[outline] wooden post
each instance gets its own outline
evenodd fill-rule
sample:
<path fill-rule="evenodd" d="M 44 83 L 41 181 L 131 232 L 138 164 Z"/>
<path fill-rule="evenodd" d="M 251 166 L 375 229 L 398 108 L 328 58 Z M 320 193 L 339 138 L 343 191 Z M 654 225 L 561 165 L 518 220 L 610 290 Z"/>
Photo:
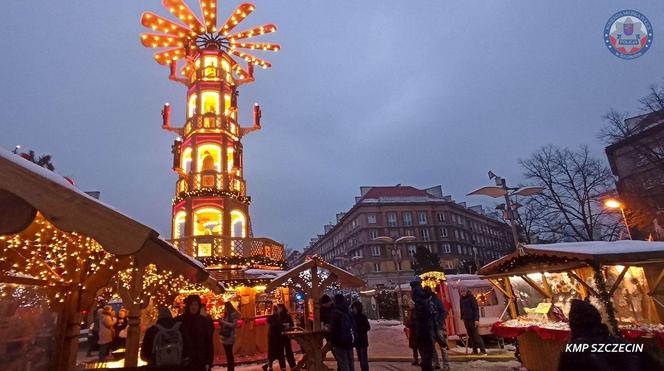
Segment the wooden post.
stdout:
<path fill-rule="evenodd" d="M 140 319 L 141 313 L 140 298 L 143 282 L 144 267 L 134 267 L 131 278 L 132 280 L 131 291 L 123 287 L 119 289 L 125 308 L 128 312 L 127 338 L 126 340 L 125 367 L 136 367 L 138 364 L 138 360 L 140 333 Z"/>
<path fill-rule="evenodd" d="M 56 358 L 57 362 L 56 366 L 57 370 L 66 371 L 74 369 L 76 361 L 79 343 L 78 339 L 80 335 L 80 324 L 82 317 L 79 308 L 82 288 L 78 285 L 82 280 L 85 267 L 85 260 L 81 258 L 68 261 L 67 268 L 73 270 L 71 292 L 65 297 L 63 305 L 61 307 L 61 318 L 56 329 L 63 332 L 58 335 L 58 343 L 56 347 L 57 354 Z"/>
<path fill-rule="evenodd" d="M 617 320 L 615 316 L 615 312 L 611 297 L 607 288 L 606 283 L 602 269 L 602 265 L 598 263 L 594 263 L 593 266 L 594 274 L 594 278 L 600 299 L 603 303 L 608 316 L 609 326 L 615 336 L 622 338 L 622 336 L 619 329 Z"/>
<path fill-rule="evenodd" d="M 510 315 L 515 320 L 518 316 L 518 308 L 516 304 L 516 297 L 513 290 L 509 277 L 508 278 L 507 276 L 503 278 L 503 282 L 505 290 L 509 295 L 509 300 L 508 304 Z"/>

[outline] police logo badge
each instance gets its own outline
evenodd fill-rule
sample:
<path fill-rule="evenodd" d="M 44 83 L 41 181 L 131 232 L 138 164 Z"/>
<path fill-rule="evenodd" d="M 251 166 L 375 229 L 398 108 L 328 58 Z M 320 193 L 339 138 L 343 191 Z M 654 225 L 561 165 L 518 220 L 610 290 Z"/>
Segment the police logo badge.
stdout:
<path fill-rule="evenodd" d="M 623 10 L 614 14 L 607 22 L 604 31 L 604 36 L 605 44 L 611 53 L 620 58 L 625 59 L 634 59 L 639 57 L 646 53 L 652 45 L 653 35 L 652 26 L 650 22 L 644 15 L 637 11 L 633 10 Z"/>

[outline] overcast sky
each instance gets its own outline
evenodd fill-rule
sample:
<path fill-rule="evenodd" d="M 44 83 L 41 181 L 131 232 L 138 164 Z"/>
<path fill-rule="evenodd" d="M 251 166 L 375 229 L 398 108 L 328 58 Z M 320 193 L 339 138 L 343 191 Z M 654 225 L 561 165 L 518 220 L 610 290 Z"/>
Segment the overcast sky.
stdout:
<path fill-rule="evenodd" d="M 518 161 L 547 143 L 574 147 L 587 143 L 598 156 L 605 157 L 596 135 L 602 124 L 601 116 L 610 107 L 631 111 L 650 84 L 664 78 L 664 1 L 638 1 L 384 1 L 255 1 L 257 8 L 241 29 L 267 22 L 278 24 L 279 31 L 263 38 L 283 45 L 280 53 L 265 55 L 275 66 L 270 70 L 257 70 L 257 82 L 240 88 L 240 117 L 248 125 L 253 102 L 261 103 L 264 129 L 244 138 L 245 167 L 254 235 L 266 236 L 299 249 L 340 211 L 349 209 L 361 185 L 409 185 L 427 187 L 439 184 L 458 201 L 483 202 L 481 198 L 466 199 L 465 193 L 488 182 L 486 171 L 492 169 L 514 183 L 523 181 Z M 16 145 L 53 155 L 57 172 L 73 177 L 82 190 L 101 190 L 103 200 L 170 237 L 170 213 L 176 175 L 171 171 L 173 135 L 160 129 L 160 110 L 163 102 L 172 102 L 174 124 L 184 120 L 185 87 L 167 80 L 167 68 L 157 65 L 139 40 L 141 12 L 148 10 L 170 16 L 158 0 L 70 0 L 64 1 L 4 0 L 0 18 L 0 146 L 11 149 Z M 629 61 L 614 57 L 603 44 L 603 27 L 612 14 L 628 7 L 648 16 L 654 27 L 654 46 L 640 59 Z M 219 19 L 224 21 L 239 1 L 220 1 Z M 197 2 L 187 1 L 196 10 Z"/>

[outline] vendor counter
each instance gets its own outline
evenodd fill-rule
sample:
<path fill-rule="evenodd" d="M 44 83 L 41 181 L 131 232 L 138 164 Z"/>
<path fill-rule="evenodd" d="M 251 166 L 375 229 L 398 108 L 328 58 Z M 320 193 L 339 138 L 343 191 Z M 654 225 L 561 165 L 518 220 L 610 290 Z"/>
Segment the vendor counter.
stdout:
<path fill-rule="evenodd" d="M 234 353 L 238 356 L 251 356 L 257 353 L 267 353 L 268 324 L 267 320 L 268 316 L 259 316 L 254 318 L 249 318 L 238 320 L 238 325 L 236 329 L 236 342 L 234 346 Z M 215 329 L 213 340 L 215 357 L 221 356 L 225 356 L 220 334 L 220 325 L 218 321 L 214 321 Z"/>
<path fill-rule="evenodd" d="M 492 332 L 497 336 L 510 339 L 514 339 L 518 341 L 520 356 L 523 366 L 532 371 L 557 371 L 561 353 L 570 337 L 570 330 L 566 322 L 529 322 L 517 320 L 510 320 L 503 322 L 496 322 L 492 327 Z M 660 325 L 634 325 L 627 327 L 621 327 L 621 333 L 626 341 L 643 343 L 648 347 L 660 349 L 652 353 L 661 354 L 664 347 L 664 326 Z M 659 357 L 653 354 L 657 359 Z"/>

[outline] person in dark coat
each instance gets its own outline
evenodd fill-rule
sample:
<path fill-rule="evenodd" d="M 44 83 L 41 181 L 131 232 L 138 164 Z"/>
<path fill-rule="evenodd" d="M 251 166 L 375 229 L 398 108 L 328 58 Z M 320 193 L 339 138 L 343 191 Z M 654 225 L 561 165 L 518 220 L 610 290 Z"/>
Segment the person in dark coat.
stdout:
<path fill-rule="evenodd" d="M 592 371 L 639 371 L 654 370 L 659 368 L 643 353 L 619 352 L 592 352 L 592 345 L 596 347 L 601 344 L 615 344 L 626 343 L 622 340 L 611 335 L 606 325 L 602 323 L 599 311 L 591 304 L 583 300 L 573 299 L 571 303 L 569 315 L 569 324 L 571 331 L 571 336 L 568 345 L 583 344 L 590 345 L 585 351 L 579 352 L 566 351 L 567 347 L 561 352 L 558 370 L 563 371 L 583 370 Z"/>
<path fill-rule="evenodd" d="M 284 304 L 279 304 L 277 305 L 280 320 L 282 327 L 282 333 L 285 331 L 291 331 L 294 327 L 294 322 L 288 310 Z M 292 348 L 291 339 L 287 336 L 282 334 L 283 339 L 282 340 L 284 348 L 285 357 L 291 369 L 296 368 L 296 362 Z"/>
<path fill-rule="evenodd" d="M 368 332 L 370 331 L 371 327 L 367 317 L 363 312 L 363 306 L 361 302 L 356 301 L 351 304 L 351 309 L 356 328 L 356 335 L 354 340 L 354 344 L 360 365 L 362 371 L 369 371 L 368 358 Z"/>
<path fill-rule="evenodd" d="M 442 301 L 429 286 L 423 288 L 430 297 L 430 307 L 433 308 L 434 316 L 433 320 L 434 328 L 434 343 L 439 345 L 441 352 L 441 356 L 439 357 L 434 345 L 433 361 L 434 365 L 434 369 L 441 369 L 441 358 L 442 360 L 442 369 L 445 371 L 449 371 L 450 367 L 449 363 L 446 327 L 445 321 L 447 317 L 447 311 Z"/>
<path fill-rule="evenodd" d="M 347 306 L 345 297 L 341 294 L 334 295 L 334 308 L 331 317 L 330 331 L 332 348 L 333 354 L 337 362 L 338 371 L 354 371 L 353 343 L 354 343 L 353 337 L 356 332 L 354 320 Z"/>
<path fill-rule="evenodd" d="M 412 290 L 412 299 L 415 305 L 415 331 L 417 340 L 416 344 L 421 355 L 421 369 L 424 371 L 431 371 L 433 368 L 433 355 L 435 351 L 433 339 L 434 339 L 434 331 L 433 318 L 429 304 L 430 296 L 422 289 L 420 277 L 416 277 L 416 279 L 410 283 Z"/>
<path fill-rule="evenodd" d="M 282 371 L 286 368 L 286 364 L 284 354 L 284 341 L 282 332 L 283 328 L 282 319 L 279 314 L 278 306 L 273 306 L 273 311 L 268 320 L 268 363 L 262 367 L 265 370 L 273 370 L 273 364 L 275 360 L 277 360 Z"/>
<path fill-rule="evenodd" d="M 469 289 L 462 285 L 459 285 L 460 301 L 460 315 L 463 322 L 473 350 L 473 354 L 478 354 L 478 347 L 483 355 L 487 354 L 484 343 L 478 331 L 479 323 L 479 307 L 475 297 Z"/>
<path fill-rule="evenodd" d="M 176 318 L 175 320 L 182 323 L 181 328 L 183 335 L 184 343 L 183 356 L 189 359 L 189 363 L 186 370 L 191 371 L 205 371 L 212 366 L 214 354 L 213 345 L 213 333 L 210 324 L 209 318 L 201 315 L 202 304 L 201 299 L 198 295 L 189 295 L 184 299 L 185 308 L 184 313 Z"/>
<path fill-rule="evenodd" d="M 413 360 L 412 365 L 419 365 L 419 353 L 417 345 L 416 326 L 415 303 L 410 299 L 408 305 L 409 309 L 407 314 L 404 326 L 408 329 L 408 342 L 409 346 L 412 350 L 413 356 Z"/>
<path fill-rule="evenodd" d="M 332 346 L 331 341 L 329 330 L 330 330 L 331 316 L 333 308 L 333 303 L 331 298 L 327 294 L 323 294 L 319 300 L 319 311 L 320 329 L 326 332 L 325 337 L 326 343 L 322 349 L 323 357 L 324 359 L 327 353 L 332 350 Z"/>
<path fill-rule="evenodd" d="M 172 371 L 176 371 L 180 370 L 185 366 L 160 367 L 158 369 L 155 364 L 156 363 L 155 356 L 153 353 L 154 349 L 154 342 L 160 326 L 167 329 L 173 328 L 177 322 L 172 317 L 172 315 L 169 309 L 161 306 L 158 310 L 158 318 L 156 324 L 147 329 L 144 336 L 140 351 L 140 357 L 143 361 L 147 362 L 149 370 Z M 183 346 L 186 341 L 183 333 Z M 182 328 L 180 328 L 180 332 L 182 333 Z"/>

